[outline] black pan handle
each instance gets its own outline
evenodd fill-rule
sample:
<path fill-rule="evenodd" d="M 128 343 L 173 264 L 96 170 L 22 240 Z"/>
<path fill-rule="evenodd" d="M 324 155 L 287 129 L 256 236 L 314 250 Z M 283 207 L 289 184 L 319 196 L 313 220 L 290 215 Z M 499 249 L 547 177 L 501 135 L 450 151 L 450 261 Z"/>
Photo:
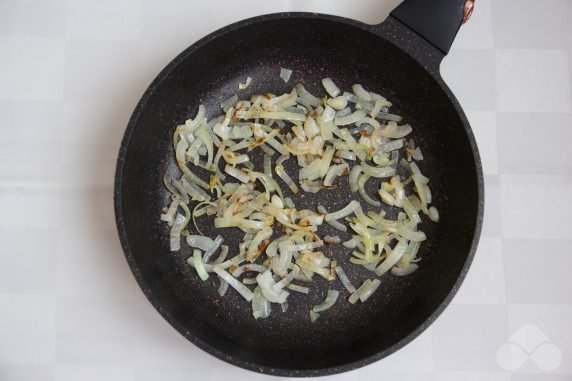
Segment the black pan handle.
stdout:
<path fill-rule="evenodd" d="M 474 0 L 405 0 L 389 14 L 393 17 L 423 38 L 445 54 L 448 53 L 455 37 L 462 23 L 467 21 L 473 10 Z"/>

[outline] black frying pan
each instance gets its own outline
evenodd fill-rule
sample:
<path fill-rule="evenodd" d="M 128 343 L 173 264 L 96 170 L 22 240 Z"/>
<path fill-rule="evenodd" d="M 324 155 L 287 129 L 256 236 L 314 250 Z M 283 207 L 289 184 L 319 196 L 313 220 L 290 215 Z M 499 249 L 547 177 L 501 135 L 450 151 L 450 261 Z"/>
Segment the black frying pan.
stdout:
<path fill-rule="evenodd" d="M 115 205 L 118 230 L 129 265 L 146 296 L 167 321 L 189 340 L 212 355 L 237 366 L 264 373 L 289 376 L 315 376 L 347 371 L 381 359 L 404 346 L 429 326 L 448 304 L 462 282 L 474 254 L 480 232 L 483 212 L 483 177 L 477 148 L 469 125 L 456 99 L 440 77 L 439 65 L 448 50 L 461 23 L 465 0 L 406 0 L 380 25 L 369 25 L 343 18 L 316 14 L 288 13 L 261 16 L 239 22 L 214 32 L 185 50 L 164 69 L 148 88 L 133 113 L 122 143 L 117 166 L 115 189 Z M 322 280 L 316 281 L 309 296 L 293 295 L 289 300 L 290 308 L 285 314 L 275 310 L 268 319 L 252 319 L 250 306 L 235 291 L 219 298 L 215 276 L 203 283 L 185 262 L 190 252 L 169 253 L 168 228 L 158 220 L 161 210 L 168 202 L 169 196 L 162 183 L 163 172 L 173 176 L 177 173 L 171 141 L 174 127 L 195 114 L 200 103 L 205 103 L 210 117 L 220 114 L 219 103 L 237 92 L 237 85 L 247 76 L 254 78 L 253 85 L 239 94 L 243 99 L 261 92 L 283 93 L 300 81 L 315 95 L 325 95 L 319 80 L 328 75 L 344 90 L 356 82 L 389 98 L 395 104 L 393 109 L 414 126 L 413 138 L 423 149 L 422 171 L 430 177 L 434 203 L 440 211 L 441 222 L 422 224 L 428 238 L 419 253 L 423 260 L 418 271 L 407 277 L 398 278 L 385 274 L 381 287 L 367 303 L 353 305 L 340 301 L 314 324 L 309 321 L 308 309 L 322 300 L 329 286 L 339 289 L 345 300 L 348 295 L 342 287 Z M 303 207 L 314 207 L 319 202 L 334 210 L 346 205 L 354 195 L 343 187 L 295 200 Z M 348 264 L 347 250 L 330 248 L 325 253 L 343 265 L 351 278 L 360 282 L 372 275 L 367 270 Z M 290 83 L 285 85 L 278 75 L 280 66 L 295 70 Z M 242 235 L 229 229 L 225 234 L 226 243 L 234 247 Z M 204 223 L 205 235 L 216 236 Z"/>

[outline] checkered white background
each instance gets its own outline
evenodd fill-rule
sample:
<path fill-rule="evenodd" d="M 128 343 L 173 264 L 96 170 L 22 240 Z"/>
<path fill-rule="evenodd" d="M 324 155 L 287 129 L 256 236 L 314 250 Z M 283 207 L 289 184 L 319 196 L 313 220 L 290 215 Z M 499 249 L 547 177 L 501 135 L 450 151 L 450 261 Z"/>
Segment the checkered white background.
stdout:
<path fill-rule="evenodd" d="M 123 131 L 136 101 L 159 70 L 179 52 L 199 38 L 231 22 L 259 14 L 296 10 L 337 14 L 370 23 L 380 22 L 400 0 L 336 0 L 208 1 L 168 0 L 0 0 L 0 381 L 137 380 L 261 380 L 267 377 L 239 369 L 211 357 L 186 341 L 159 316 L 139 291 L 124 259 L 115 231 L 112 199 L 114 164 Z M 473 18 L 462 30 L 442 65 L 442 74 L 464 107 L 477 137 L 482 156 L 486 183 L 486 208 L 483 234 L 473 267 L 453 303 L 429 330 L 402 350 L 381 361 L 356 371 L 329 378 L 338 380 L 387 379 L 401 380 L 560 381 L 572 379 L 572 128 L 571 104 L 572 0 L 477 0 Z M 552 370 L 544 370 L 538 353 L 517 369 L 497 360 L 497 350 L 519 331 L 522 349 L 530 326 L 538 328 L 562 355 Z"/>

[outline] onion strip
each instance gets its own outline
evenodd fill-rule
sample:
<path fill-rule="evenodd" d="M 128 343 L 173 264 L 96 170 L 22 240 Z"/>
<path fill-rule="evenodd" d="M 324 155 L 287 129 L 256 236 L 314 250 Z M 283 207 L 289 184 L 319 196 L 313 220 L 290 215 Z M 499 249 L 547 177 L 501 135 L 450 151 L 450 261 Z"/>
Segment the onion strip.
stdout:
<path fill-rule="evenodd" d="M 336 97 L 340 94 L 340 90 L 335 84 L 332 80 L 331 78 L 322 78 L 322 83 L 326 91 L 327 91 L 329 95 L 335 98 Z"/>
<path fill-rule="evenodd" d="M 350 294 L 355 293 L 356 289 L 353 285 L 349 279 L 346 274 L 340 266 L 335 266 L 335 270 L 342 284 Z"/>
<path fill-rule="evenodd" d="M 253 292 L 244 285 L 230 274 L 218 266 L 213 267 L 213 271 L 228 283 L 232 287 L 244 298 L 248 301 L 252 300 L 254 296 Z"/>
<path fill-rule="evenodd" d="M 322 312 L 330 308 L 334 305 L 337 300 L 339 295 L 339 291 L 329 289 L 331 290 L 328 290 L 326 298 L 320 304 L 313 306 L 312 311 L 316 313 Z"/>
<path fill-rule="evenodd" d="M 346 217 L 351 214 L 355 212 L 359 207 L 359 203 L 357 201 L 353 200 L 347 205 L 347 206 L 340 210 L 332 213 L 327 214 L 325 217 L 325 221 L 339 220 L 340 219 Z"/>
<path fill-rule="evenodd" d="M 209 276 L 206 270 L 205 269 L 203 259 L 202 259 L 200 250 L 194 249 L 193 252 L 193 262 L 198 275 L 203 281 L 207 280 Z"/>

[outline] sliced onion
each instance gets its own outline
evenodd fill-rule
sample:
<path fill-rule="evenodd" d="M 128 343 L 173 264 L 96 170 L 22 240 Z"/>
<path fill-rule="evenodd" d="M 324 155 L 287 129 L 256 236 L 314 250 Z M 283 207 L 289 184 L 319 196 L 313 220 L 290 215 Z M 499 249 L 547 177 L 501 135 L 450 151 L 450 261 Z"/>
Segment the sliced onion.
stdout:
<path fill-rule="evenodd" d="M 236 278 L 240 277 L 243 273 L 248 272 L 257 272 L 261 273 L 266 271 L 267 267 L 257 264 L 247 264 L 238 267 L 230 274 Z"/>
<path fill-rule="evenodd" d="M 362 284 L 355 292 L 350 295 L 349 300 L 348 298 L 349 303 L 354 304 L 360 299 L 360 296 L 362 292 L 370 287 L 371 281 L 370 279 L 366 279 Z"/>
<path fill-rule="evenodd" d="M 392 195 L 389 192 L 382 188 L 380 188 L 379 193 L 380 196 L 382 201 L 386 204 L 390 206 L 392 206 L 396 205 L 396 201 Z"/>
<path fill-rule="evenodd" d="M 201 254 L 200 250 L 195 249 L 194 251 L 193 249 L 193 261 L 195 269 L 200 278 L 200 279 L 204 281 L 208 279 L 209 276 L 205 268 L 203 260 L 201 256 Z"/>
<path fill-rule="evenodd" d="M 336 97 L 340 94 L 340 90 L 335 84 L 332 80 L 331 78 L 322 78 L 322 83 L 325 89 L 329 95 L 335 98 Z"/>
<path fill-rule="evenodd" d="M 352 112 L 351 108 L 349 107 L 347 107 L 343 109 L 336 112 L 335 116 L 336 118 L 343 117 L 350 115 Z M 352 133 L 354 133 L 353 131 Z"/>
<path fill-rule="evenodd" d="M 360 207 L 358 202 L 354 200 L 352 200 L 347 206 L 340 210 L 326 215 L 325 218 L 326 221 L 338 220 L 347 216 L 353 213 Z"/>
<path fill-rule="evenodd" d="M 319 166 L 319 177 L 324 177 L 327 173 L 329 167 L 334 154 L 335 154 L 335 150 L 334 148 L 330 146 L 326 148 L 322 157 L 321 162 Z"/>
<path fill-rule="evenodd" d="M 219 256 L 213 263 L 215 264 L 219 264 L 221 263 L 225 260 L 227 256 L 229 251 L 229 247 L 225 245 L 221 245 L 221 252 Z"/>
<path fill-rule="evenodd" d="M 355 238 L 353 238 L 349 240 L 342 243 L 342 244 L 345 248 L 352 249 L 356 248 L 357 244 L 357 240 L 356 242 Z"/>
<path fill-rule="evenodd" d="M 266 318 L 270 315 L 271 311 L 271 305 L 269 301 L 265 299 L 265 298 L 260 287 L 256 287 L 254 291 L 254 296 L 252 300 L 252 305 L 253 317 L 256 319 L 262 318 Z"/>
<path fill-rule="evenodd" d="M 203 262 L 208 263 L 213 254 L 217 251 L 222 244 L 224 240 L 222 236 L 218 234 L 215 238 L 211 247 L 207 249 L 205 253 L 203 258 Z M 227 250 L 228 252 L 228 248 L 227 246 Z"/>
<path fill-rule="evenodd" d="M 187 236 L 186 240 L 189 246 L 199 249 L 203 251 L 207 251 L 214 247 L 215 247 L 215 243 L 211 238 L 204 236 L 194 235 L 190 235 L 188 236 Z"/>
<path fill-rule="evenodd" d="M 287 173 L 284 168 L 281 164 L 277 164 L 275 167 L 275 171 L 278 176 L 285 182 L 293 193 L 298 193 L 299 191 L 298 187 L 297 186 L 292 179 Z"/>
<path fill-rule="evenodd" d="M 183 160 L 182 158 L 180 162 L 178 158 L 177 160 L 179 167 L 179 168 L 188 179 L 192 182 L 196 184 L 205 189 L 209 189 L 209 184 L 208 184 L 202 180 L 190 170 L 184 162 L 184 152 L 183 154 Z"/>
<path fill-rule="evenodd" d="M 296 264 L 300 267 L 304 274 L 311 278 L 314 273 L 330 281 L 335 279 L 330 272 L 329 266 L 330 262 L 329 258 L 325 257 L 323 253 L 319 251 L 315 252 L 303 251 L 296 259 Z"/>
<path fill-rule="evenodd" d="M 178 207 L 179 203 L 178 201 L 174 200 L 173 200 L 170 205 L 166 213 L 161 215 L 160 217 L 161 221 L 163 221 L 168 222 L 172 227 L 172 225 L 174 221 L 174 217 Z"/>
<path fill-rule="evenodd" d="M 423 155 L 420 148 L 418 147 L 416 147 L 412 154 L 412 158 L 418 161 L 422 161 L 423 159 Z"/>
<path fill-rule="evenodd" d="M 398 139 L 400 140 L 395 140 L 382 144 L 377 148 L 375 152 L 376 154 L 381 152 L 382 153 L 394 151 L 402 148 L 404 143 L 403 144 L 403 139 Z"/>
<path fill-rule="evenodd" d="M 270 238 L 272 234 L 272 229 L 269 227 L 258 232 L 249 245 L 248 250 L 246 256 L 247 260 L 253 262 L 258 256 L 261 252 L 259 249 L 259 247 L 263 241 Z"/>
<path fill-rule="evenodd" d="M 272 268 L 275 273 L 280 276 L 286 276 L 286 273 L 293 256 L 293 250 L 292 246 L 288 240 L 284 240 L 278 245 L 280 254 L 278 261 L 274 261 L 272 264 Z"/>
<path fill-rule="evenodd" d="M 373 199 L 366 193 L 365 188 L 365 184 L 370 177 L 370 176 L 364 173 L 360 177 L 358 181 L 358 190 L 361 197 L 363 198 L 365 202 L 375 207 L 380 207 L 381 203 L 378 201 Z"/>
<path fill-rule="evenodd" d="M 351 282 L 344 271 L 340 266 L 335 266 L 335 270 L 342 284 L 350 294 L 355 293 L 356 289 Z"/>
<path fill-rule="evenodd" d="M 379 119 L 397 122 L 401 122 L 403 119 L 401 116 L 392 114 L 385 112 L 381 112 L 377 114 L 376 118 Z"/>
<path fill-rule="evenodd" d="M 295 251 L 311 250 L 314 249 L 321 247 L 324 245 L 324 241 L 320 240 L 321 241 L 307 242 L 293 245 L 289 246 L 289 249 Z"/>
<path fill-rule="evenodd" d="M 330 220 L 332 221 L 327 221 L 327 224 L 340 231 L 345 232 L 347 231 L 347 227 L 338 221 L 336 220 Z"/>
<path fill-rule="evenodd" d="M 285 302 L 289 294 L 289 293 L 283 290 L 275 290 L 273 286 L 276 284 L 269 269 L 266 272 L 259 274 L 256 278 L 259 286 L 264 296 L 269 302 L 274 303 L 278 303 L 280 304 Z"/>
<path fill-rule="evenodd" d="M 297 86 L 296 84 L 296 89 L 299 96 L 299 97 L 309 104 L 314 107 L 317 107 L 320 103 L 320 99 L 314 96 L 305 89 L 303 85 L 299 84 Z"/>
<path fill-rule="evenodd" d="M 307 140 L 307 138 L 304 131 L 303 126 L 293 126 L 292 128 L 292 132 L 294 132 L 297 138 L 302 142 L 306 142 Z"/>
<path fill-rule="evenodd" d="M 197 129 L 196 133 L 197 137 L 203 141 L 206 147 L 207 152 L 208 156 L 206 167 L 210 167 L 213 161 L 214 155 L 214 145 L 213 140 L 210 135 L 204 127 L 200 127 L 202 128 Z"/>
<path fill-rule="evenodd" d="M 391 274 L 395 276 L 407 276 L 411 274 L 416 271 L 419 267 L 418 265 L 414 263 L 410 263 L 406 268 L 394 267 L 391 270 Z"/>
<path fill-rule="evenodd" d="M 362 303 L 364 302 L 377 290 L 381 283 L 378 279 L 372 279 L 368 284 L 368 285 L 363 288 L 362 288 L 360 293 L 359 298 Z"/>
<path fill-rule="evenodd" d="M 372 118 L 366 117 L 359 122 L 361 127 L 365 125 L 370 127 L 373 132 L 374 129 L 378 129 L 381 128 L 381 124 L 376 120 Z"/>
<path fill-rule="evenodd" d="M 229 284 L 224 279 L 219 276 L 218 278 L 220 281 L 220 285 L 218 289 L 218 292 L 221 297 L 223 297 L 226 293 L 228 289 Z"/>
<path fill-rule="evenodd" d="M 376 291 L 379 286 L 381 282 L 377 279 L 372 280 L 368 279 L 363 282 L 361 286 L 352 294 L 348 300 L 351 304 L 355 304 L 359 300 L 362 302 L 364 302 Z"/>
<path fill-rule="evenodd" d="M 357 158 L 356 154 L 352 151 L 348 150 L 337 150 L 335 156 L 340 158 L 353 161 L 357 159 Z"/>
<path fill-rule="evenodd" d="M 314 118 L 310 117 L 308 117 L 304 124 L 304 132 L 307 137 L 307 138 L 311 139 L 321 132 Z"/>
<path fill-rule="evenodd" d="M 321 119 L 324 123 L 328 123 L 333 121 L 335 118 L 335 111 L 332 107 L 328 106 L 326 106 L 323 111 L 322 116 L 321 114 L 322 119 Z"/>
<path fill-rule="evenodd" d="M 291 198 L 290 197 L 286 197 L 283 199 L 286 207 L 291 209 L 295 209 L 296 207 Z"/>
<path fill-rule="evenodd" d="M 354 165 L 350 171 L 349 176 L 350 191 L 355 192 L 359 190 L 359 186 L 358 181 L 360 174 L 362 171 L 362 169 L 360 165 Z"/>
<path fill-rule="evenodd" d="M 365 111 L 370 112 L 373 108 L 372 104 L 371 103 L 366 101 L 351 93 L 346 92 L 342 95 L 348 99 L 348 102 L 351 102 L 356 104 L 356 109 L 362 109 Z"/>
<path fill-rule="evenodd" d="M 238 96 L 235 94 L 221 103 L 220 105 L 221 109 L 223 109 L 225 113 L 227 112 L 229 108 L 234 106 L 238 101 Z"/>
<path fill-rule="evenodd" d="M 287 285 L 287 288 L 293 291 L 299 292 L 304 294 L 308 294 L 309 292 L 310 291 L 308 287 L 301 286 L 294 284 L 291 283 Z"/>
<path fill-rule="evenodd" d="M 248 301 L 252 300 L 254 296 L 253 292 L 244 285 L 230 274 L 218 266 L 213 267 L 213 271 L 228 283 L 232 287 L 244 298 Z"/>
<path fill-rule="evenodd" d="M 285 83 L 289 82 L 291 76 L 293 72 L 293 71 L 289 69 L 281 68 L 280 73 L 280 77 L 283 79 Z"/>
<path fill-rule="evenodd" d="M 384 166 L 388 166 L 392 163 L 390 159 L 388 157 L 387 153 L 381 152 L 377 152 L 379 153 L 374 154 L 372 159 L 375 164 L 380 167 Z M 390 166 L 395 169 L 396 169 L 396 167 L 392 165 Z M 399 152 L 397 151 L 392 151 L 395 152 Z"/>
<path fill-rule="evenodd" d="M 276 195 L 272 195 L 271 200 L 272 204 L 277 207 L 283 209 L 284 207 L 284 202 L 280 197 Z"/>
<path fill-rule="evenodd" d="M 307 180 L 303 180 L 300 184 L 301 187 L 304 192 L 312 193 L 316 193 L 320 191 L 322 188 L 320 184 L 315 182 L 312 182 Z"/>
<path fill-rule="evenodd" d="M 328 290 L 326 298 L 320 304 L 316 305 L 311 310 L 317 313 L 322 312 L 330 308 L 334 305 L 337 300 L 339 295 L 339 291 L 329 289 L 331 290 Z"/>
<path fill-rule="evenodd" d="M 379 99 L 375 101 L 375 103 L 374 107 L 370 113 L 370 114 L 372 118 L 376 118 L 378 114 L 379 114 L 383 107 L 391 107 L 392 104 L 386 100 L 384 99 Z"/>
<path fill-rule="evenodd" d="M 206 201 L 210 201 L 211 197 L 197 185 L 193 183 L 188 181 L 184 176 L 179 182 L 174 182 L 175 186 L 179 185 L 180 187 L 181 193 L 191 196 L 192 200 L 201 202 Z"/>
<path fill-rule="evenodd" d="M 433 206 L 431 207 L 430 207 L 428 211 L 428 215 L 431 220 L 435 222 L 438 222 L 439 220 L 439 213 L 437 209 Z"/>
<path fill-rule="evenodd" d="M 298 274 L 299 274 L 300 270 L 299 266 L 295 265 L 294 264 L 292 271 L 289 272 L 285 277 L 275 284 L 273 286 L 274 289 L 277 290 L 283 289 L 285 287 L 293 280 L 295 279 Z"/>
<path fill-rule="evenodd" d="M 326 235 L 324 238 L 324 242 L 328 243 L 329 244 L 337 244 L 341 243 L 341 240 L 339 236 L 332 236 Z"/>
<path fill-rule="evenodd" d="M 360 166 L 361 166 L 361 170 L 366 174 L 371 177 L 382 178 L 394 176 L 396 172 L 394 168 L 390 167 L 374 167 L 364 162 L 362 162 Z"/>
<path fill-rule="evenodd" d="M 399 241 L 395 248 L 392 251 L 388 257 L 377 267 L 375 271 L 376 275 L 380 276 L 391 269 L 402 257 L 406 250 L 408 245 L 406 241 Z"/>
<path fill-rule="evenodd" d="M 354 84 L 352 87 L 352 91 L 353 91 L 355 95 L 368 102 L 372 100 L 371 97 L 370 93 L 365 90 L 364 89 L 361 84 Z"/>
<path fill-rule="evenodd" d="M 333 138 L 333 132 L 334 128 L 336 128 L 333 123 L 333 121 L 326 121 L 325 122 L 323 114 L 316 119 L 316 121 L 318 126 L 320 130 L 320 133 L 322 137 L 325 141 L 331 141 Z M 329 108 L 329 106 L 326 107 Z"/>
<path fill-rule="evenodd" d="M 381 130 L 381 136 L 397 139 L 402 138 L 406 136 L 412 132 L 412 129 L 410 125 L 406 125 L 398 126 L 396 122 L 390 121 L 385 128 Z"/>
<path fill-rule="evenodd" d="M 345 232 L 347 231 L 347 227 L 341 223 L 335 220 L 330 220 L 332 221 L 327 221 L 327 225 L 328 224 L 336 229 L 340 231 Z M 319 213 L 323 215 L 327 215 L 328 213 L 326 209 L 322 205 L 318 205 L 317 209 Z"/>
<path fill-rule="evenodd" d="M 176 251 L 180 250 L 180 236 L 182 231 L 187 225 L 190 219 L 190 212 L 187 206 L 183 203 L 178 204 L 185 210 L 185 215 L 177 214 L 171 228 L 170 235 L 170 251 Z"/>
<path fill-rule="evenodd" d="M 337 96 L 339 97 L 333 98 L 328 100 L 328 105 L 330 105 L 333 109 L 337 110 L 341 110 L 347 107 L 347 100 L 346 98 L 342 96 Z"/>
<path fill-rule="evenodd" d="M 378 94 L 374 92 L 369 92 L 372 101 L 383 100 L 385 100 L 385 98 L 379 94 Z"/>
<path fill-rule="evenodd" d="M 231 165 L 226 165 L 225 168 L 225 172 L 231 176 L 237 179 L 243 183 L 248 183 L 250 180 L 250 176 L 243 172 L 239 169 L 235 167 L 229 166 Z"/>
<path fill-rule="evenodd" d="M 226 151 L 222 156 L 228 164 L 235 166 L 235 165 L 245 163 L 250 161 L 248 155 L 244 154 L 240 154 L 238 155 L 233 152 L 229 151 Z"/>
<path fill-rule="evenodd" d="M 230 267 L 239 265 L 244 259 L 244 256 L 240 255 L 237 256 L 233 258 L 234 259 L 224 261 L 219 264 L 204 264 L 205 270 L 208 272 L 213 272 L 215 267 L 217 267 L 221 269 L 229 269 Z M 193 257 L 191 256 L 186 261 L 188 265 L 194 268 L 195 268 L 195 266 L 193 261 Z"/>
<path fill-rule="evenodd" d="M 246 83 L 239 83 L 239 87 L 238 85 L 239 90 L 241 90 L 245 89 L 249 87 L 252 81 L 252 78 L 248 76 L 245 82 Z"/>
<path fill-rule="evenodd" d="M 336 117 L 334 121 L 334 123 L 338 126 L 342 126 L 351 124 L 356 123 L 360 121 L 366 117 L 366 113 L 362 110 L 358 110 L 353 113 L 349 115 L 341 117 Z"/>
<path fill-rule="evenodd" d="M 289 238 L 288 235 L 284 235 L 274 240 L 267 246 L 266 250 L 266 254 L 270 257 L 272 257 L 278 255 L 278 249 L 280 242 L 281 242 Z"/>
<path fill-rule="evenodd" d="M 335 179 L 337 177 L 344 175 L 344 174 L 349 172 L 349 165 L 346 163 L 343 164 L 335 165 L 331 167 L 330 168 L 326 174 L 326 175 L 323 182 L 324 186 L 332 186 Z"/>
<path fill-rule="evenodd" d="M 280 153 L 280 154 L 284 155 L 288 155 L 289 153 L 287 149 L 280 143 L 273 138 L 268 138 L 270 139 L 267 139 L 266 143 Z"/>
<path fill-rule="evenodd" d="M 320 316 L 319 313 L 317 313 L 312 310 L 310 310 L 309 315 L 310 313 L 310 318 L 311 322 L 315 322 L 319 317 Z"/>
<path fill-rule="evenodd" d="M 273 156 L 275 152 L 274 150 L 273 150 L 264 143 L 263 143 L 258 146 L 266 155 Z"/>

